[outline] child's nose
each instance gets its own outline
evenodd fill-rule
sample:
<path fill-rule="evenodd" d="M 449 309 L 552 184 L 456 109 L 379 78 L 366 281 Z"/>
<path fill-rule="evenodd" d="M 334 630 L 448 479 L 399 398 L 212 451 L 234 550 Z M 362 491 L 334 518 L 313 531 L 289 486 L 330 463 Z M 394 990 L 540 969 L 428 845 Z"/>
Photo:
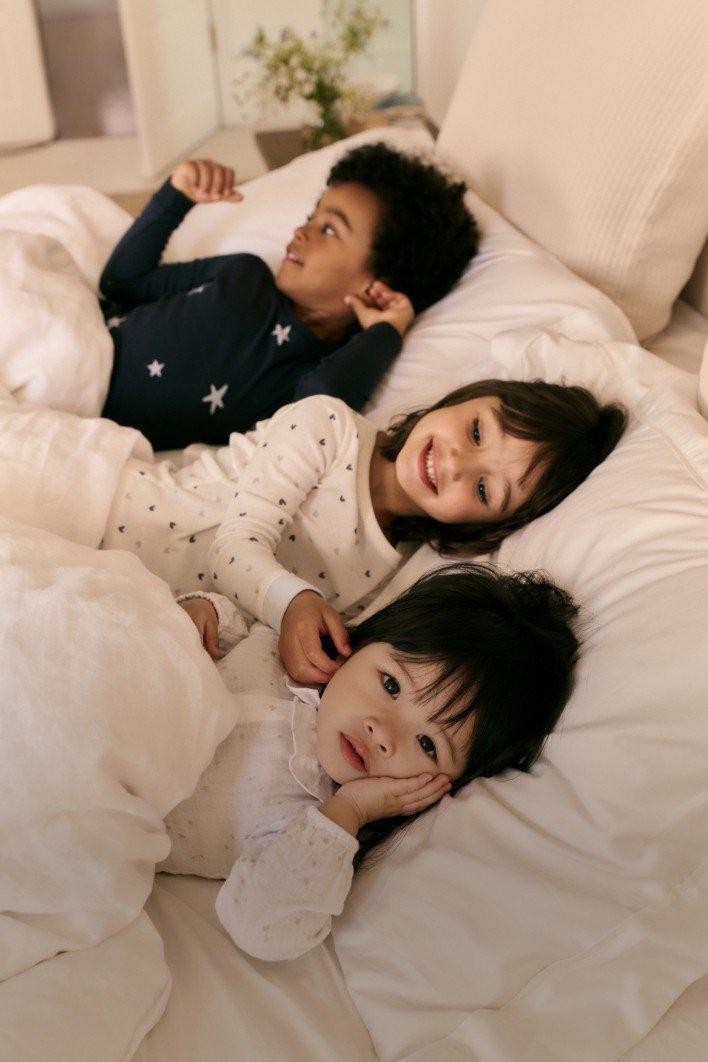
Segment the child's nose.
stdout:
<path fill-rule="evenodd" d="M 368 735 L 373 747 L 374 751 L 387 758 L 393 754 L 394 748 L 393 734 L 389 728 L 379 720 L 369 719 L 365 724 Z"/>
<path fill-rule="evenodd" d="M 452 482 L 458 482 L 466 477 L 473 478 L 476 474 L 476 460 L 474 454 L 464 453 L 459 447 L 451 446 L 448 456 L 448 465 L 450 478 Z"/>

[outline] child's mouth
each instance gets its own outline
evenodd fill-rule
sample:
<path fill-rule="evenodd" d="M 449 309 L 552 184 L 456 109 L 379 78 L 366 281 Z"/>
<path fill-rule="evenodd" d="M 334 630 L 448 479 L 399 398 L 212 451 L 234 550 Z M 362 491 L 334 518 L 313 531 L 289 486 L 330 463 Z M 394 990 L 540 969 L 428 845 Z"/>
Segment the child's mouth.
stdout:
<path fill-rule="evenodd" d="M 284 261 L 300 266 L 304 265 L 302 261 L 294 252 L 289 246 L 286 250 Z"/>
<path fill-rule="evenodd" d="M 351 740 L 347 738 L 344 733 L 340 733 L 340 750 L 347 763 L 361 773 L 367 773 L 368 769 L 364 758 L 358 753 Z"/>
<path fill-rule="evenodd" d="M 419 457 L 418 464 L 419 475 L 421 480 L 426 488 L 437 494 L 437 487 L 438 479 L 436 463 L 433 453 L 433 439 L 422 449 Z"/>

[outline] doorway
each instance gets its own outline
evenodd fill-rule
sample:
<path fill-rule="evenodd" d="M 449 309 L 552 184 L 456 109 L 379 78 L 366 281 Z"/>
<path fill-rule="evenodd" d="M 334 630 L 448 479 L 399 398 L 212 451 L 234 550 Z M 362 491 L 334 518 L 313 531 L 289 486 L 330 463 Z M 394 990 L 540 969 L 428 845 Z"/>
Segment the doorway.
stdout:
<path fill-rule="evenodd" d="M 56 123 L 56 136 L 60 139 L 135 134 L 136 128 L 118 12 L 117 0 L 34 0 L 44 53 L 50 97 Z"/>

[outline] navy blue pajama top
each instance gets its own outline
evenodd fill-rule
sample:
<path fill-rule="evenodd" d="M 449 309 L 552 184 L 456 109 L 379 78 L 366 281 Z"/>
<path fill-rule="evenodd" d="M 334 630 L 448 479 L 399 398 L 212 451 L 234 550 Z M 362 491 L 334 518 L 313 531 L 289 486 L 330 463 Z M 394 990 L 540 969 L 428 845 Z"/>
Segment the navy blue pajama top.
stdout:
<path fill-rule="evenodd" d="M 160 266 L 159 262 L 169 237 L 194 204 L 167 181 L 118 243 L 101 276 L 102 309 L 114 343 L 114 364 L 103 416 L 143 431 L 156 449 L 180 448 L 194 442 L 224 444 L 232 431 L 243 432 L 291 401 L 321 393 L 338 397 L 359 411 L 401 349 L 402 337 L 392 325 L 383 321 L 363 331 L 353 329 L 343 346 L 322 341 L 297 319 L 291 301 L 277 289 L 272 273 L 264 261 L 253 254 L 234 254 Z"/>

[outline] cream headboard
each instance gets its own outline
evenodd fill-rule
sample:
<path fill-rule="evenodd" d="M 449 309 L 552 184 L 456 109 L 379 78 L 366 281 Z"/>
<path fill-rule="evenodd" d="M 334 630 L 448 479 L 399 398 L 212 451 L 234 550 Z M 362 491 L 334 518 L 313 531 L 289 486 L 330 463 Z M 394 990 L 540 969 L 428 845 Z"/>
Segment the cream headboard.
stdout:
<path fill-rule="evenodd" d="M 669 319 L 672 304 L 688 280 L 708 235 L 708 3 L 704 0 L 591 0 L 488 0 L 473 33 L 463 69 L 440 132 L 439 147 L 470 177 L 477 192 L 512 222 L 609 295 L 626 311 L 642 340 L 661 330 Z M 696 307 L 708 310 L 705 260 L 691 285 L 690 296 Z"/>

